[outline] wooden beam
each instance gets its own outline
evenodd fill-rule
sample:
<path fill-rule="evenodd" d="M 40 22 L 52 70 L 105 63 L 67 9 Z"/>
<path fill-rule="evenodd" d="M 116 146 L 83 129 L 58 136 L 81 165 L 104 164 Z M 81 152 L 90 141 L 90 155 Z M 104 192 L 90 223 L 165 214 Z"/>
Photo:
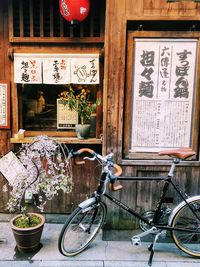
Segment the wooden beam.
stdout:
<path fill-rule="evenodd" d="M 23 13 L 23 0 L 20 0 L 19 11 L 19 18 L 20 22 L 19 20 L 20 30 L 20 37 L 24 37 L 24 28 Z"/>
<path fill-rule="evenodd" d="M 34 24 L 33 19 L 33 0 L 29 0 L 29 15 L 30 29 L 30 37 L 34 37 L 34 25 L 33 22 Z"/>
<path fill-rule="evenodd" d="M 40 0 L 40 38 L 44 37 L 44 22 L 43 13 L 44 5 L 43 0 Z"/>

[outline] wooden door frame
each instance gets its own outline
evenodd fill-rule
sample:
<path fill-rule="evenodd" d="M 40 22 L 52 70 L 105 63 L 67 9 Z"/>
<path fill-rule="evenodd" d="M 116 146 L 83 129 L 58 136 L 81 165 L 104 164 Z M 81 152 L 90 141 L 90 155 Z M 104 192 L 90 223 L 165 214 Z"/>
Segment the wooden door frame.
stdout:
<path fill-rule="evenodd" d="M 133 64 L 134 42 L 134 38 L 193 38 L 198 39 L 197 58 L 197 62 L 198 62 L 197 66 L 196 87 L 194 98 L 194 116 L 192 130 L 192 148 L 198 152 L 199 122 L 199 103 L 198 103 L 200 87 L 199 85 L 200 81 L 200 69 L 199 65 L 200 59 L 200 32 L 176 32 L 168 31 L 164 32 L 156 31 L 131 31 L 128 33 L 127 48 L 126 75 L 125 100 L 124 107 L 124 111 L 123 144 L 123 155 L 122 159 L 129 160 L 136 160 L 140 159 L 141 160 L 158 159 L 157 153 L 129 153 L 130 140 L 131 136 L 131 114 L 132 94 Z"/>

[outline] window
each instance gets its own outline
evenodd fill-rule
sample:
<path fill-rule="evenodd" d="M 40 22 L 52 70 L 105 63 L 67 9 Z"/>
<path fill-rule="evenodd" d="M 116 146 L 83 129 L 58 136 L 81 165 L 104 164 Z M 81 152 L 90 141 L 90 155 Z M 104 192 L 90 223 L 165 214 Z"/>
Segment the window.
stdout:
<path fill-rule="evenodd" d="M 85 42 L 92 42 L 101 43 L 104 41 L 105 5 L 105 0 L 95 0 L 91 1 L 91 6 L 90 11 L 88 16 L 81 24 L 76 27 L 71 27 L 69 22 L 64 20 L 60 13 L 58 0 L 25 0 L 10 0 L 9 16 L 10 32 L 10 42 L 30 42 L 36 40 L 39 42 L 76 42 L 78 41 L 72 38 L 78 38 L 80 43 L 83 37 Z"/>

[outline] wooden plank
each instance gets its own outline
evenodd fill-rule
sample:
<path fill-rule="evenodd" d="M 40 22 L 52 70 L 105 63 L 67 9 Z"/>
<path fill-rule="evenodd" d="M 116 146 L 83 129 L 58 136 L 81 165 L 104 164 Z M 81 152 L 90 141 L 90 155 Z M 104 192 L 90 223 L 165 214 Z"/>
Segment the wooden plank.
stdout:
<path fill-rule="evenodd" d="M 72 36 L 70 37 L 39 37 L 41 38 L 35 37 L 22 37 L 24 38 L 16 37 L 11 37 L 10 40 L 11 43 L 50 43 L 75 43 L 96 43 L 94 44 L 102 43 L 103 45 L 104 41 L 104 38 L 100 37 L 73 37 L 73 29 L 72 28 L 71 34 Z M 41 33 L 41 27 L 40 29 L 40 35 Z"/>
<path fill-rule="evenodd" d="M 105 34 L 105 7 L 104 5 L 100 5 L 100 38 L 104 38 Z"/>
<path fill-rule="evenodd" d="M 61 39 L 64 35 L 64 21 L 61 15 L 60 18 L 60 37 Z"/>
<path fill-rule="evenodd" d="M 12 40 L 10 39 L 14 36 L 13 23 L 13 11 L 12 0 L 8 0 L 8 13 L 9 19 L 8 23 L 9 29 L 9 40 Z M 1 15 L 2 20 L 3 19 L 3 15 Z"/>
<path fill-rule="evenodd" d="M 62 143 L 69 144 L 101 144 L 102 142 L 102 140 L 101 139 L 91 138 L 83 139 L 79 139 L 75 137 L 63 137 L 63 134 L 62 137 L 58 137 L 54 135 L 52 135 L 52 136 L 48 134 L 48 136 L 53 138 L 53 139 Z M 32 143 L 30 142 L 34 141 L 34 137 L 25 137 L 20 139 L 12 138 L 11 137 L 10 142 L 14 144 L 27 143 Z M 39 133 L 38 135 L 40 135 Z"/>
<path fill-rule="evenodd" d="M 90 12 L 90 24 L 89 22 L 90 28 L 90 37 L 94 37 L 94 12 L 93 8 Z"/>
<path fill-rule="evenodd" d="M 33 0 L 29 0 L 29 13 L 30 27 L 30 37 L 33 37 L 34 35 L 34 26 L 33 22 L 34 24 L 33 19 Z"/>
<path fill-rule="evenodd" d="M 20 28 L 20 37 L 24 37 L 24 28 L 23 13 L 23 0 L 18 0 L 20 1 L 19 4 L 19 18 L 20 22 L 19 20 Z"/>
<path fill-rule="evenodd" d="M 43 18 L 44 14 L 44 1 L 42 0 L 40 0 L 40 38 L 36 38 L 39 40 L 42 38 L 44 38 L 44 16 Z"/>
<path fill-rule="evenodd" d="M 50 1 L 50 3 L 48 7 L 45 8 L 49 8 L 49 12 L 50 26 L 50 37 L 53 37 L 54 35 L 54 23 L 53 19 L 54 13 L 53 1 L 51 0 Z"/>
<path fill-rule="evenodd" d="M 132 78 L 133 72 L 133 58 L 134 44 L 132 35 L 129 34 L 128 37 L 127 57 L 126 72 L 126 89 L 125 104 L 126 102 L 124 121 L 124 147 L 123 152 L 125 159 L 129 152 L 130 142 L 131 122 L 131 111 L 132 93 L 132 82 L 133 76 Z"/>
<path fill-rule="evenodd" d="M 192 148 L 197 152 L 198 152 L 199 146 L 199 127 L 200 121 L 199 123 L 200 118 L 200 114 L 199 116 L 200 110 L 200 105 L 199 101 L 200 93 L 200 67 L 198 63 L 199 61 L 200 63 L 200 37 L 198 40 L 197 53 L 197 57 L 198 57 L 196 62 L 197 66 L 196 65 L 197 70 L 196 81 L 196 89 L 194 93 L 194 107 L 193 122 L 192 131 L 193 135 L 192 140 Z"/>

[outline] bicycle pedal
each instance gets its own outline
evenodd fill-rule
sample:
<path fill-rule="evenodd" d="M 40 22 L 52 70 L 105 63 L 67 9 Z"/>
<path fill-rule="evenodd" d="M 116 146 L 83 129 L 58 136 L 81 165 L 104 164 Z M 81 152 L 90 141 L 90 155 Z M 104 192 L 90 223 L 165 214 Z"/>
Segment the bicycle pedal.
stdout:
<path fill-rule="evenodd" d="M 132 237 L 131 240 L 132 245 L 137 246 L 141 246 L 141 239 L 137 237 Z"/>

